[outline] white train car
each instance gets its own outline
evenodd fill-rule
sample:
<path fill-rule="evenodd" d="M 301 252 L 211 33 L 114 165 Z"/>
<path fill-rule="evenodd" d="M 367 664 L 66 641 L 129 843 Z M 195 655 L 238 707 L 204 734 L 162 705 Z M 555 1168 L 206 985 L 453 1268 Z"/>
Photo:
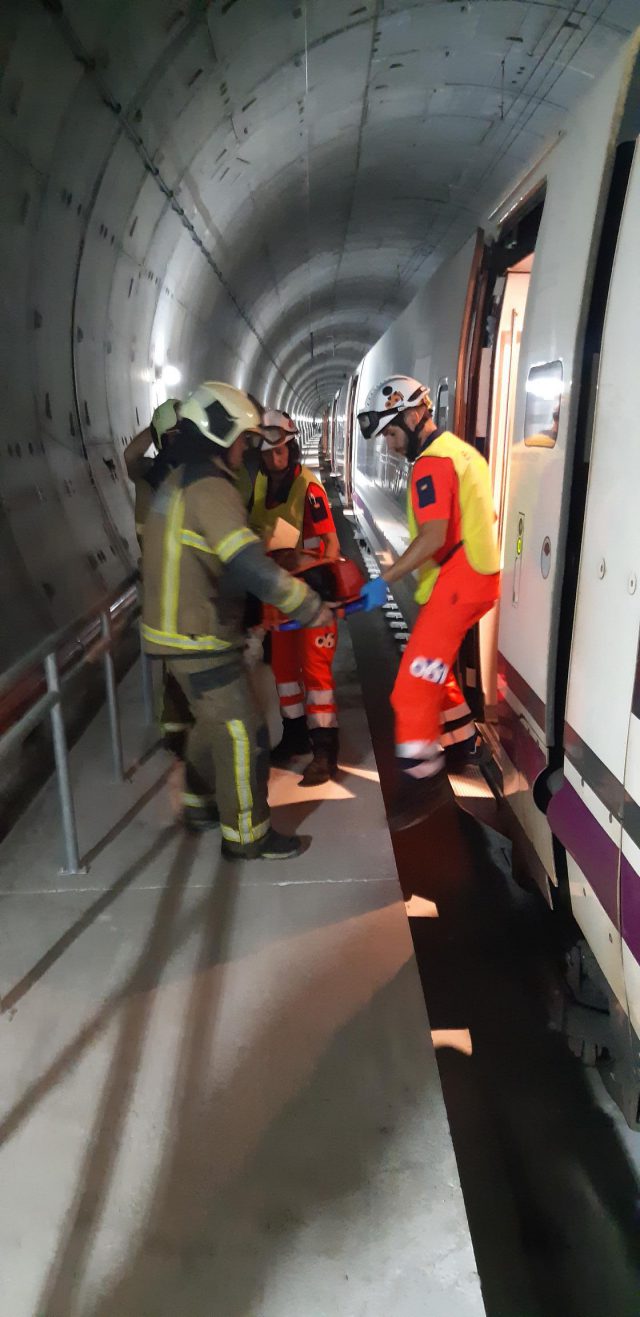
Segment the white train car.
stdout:
<path fill-rule="evenodd" d="M 640 34 L 636 34 L 569 119 L 562 135 L 518 188 L 491 215 L 453 259 L 447 261 L 365 358 L 336 401 L 329 422 L 329 454 L 363 531 L 381 559 L 401 553 L 407 542 L 405 464 L 389 456 L 382 441 L 366 444 L 353 421 L 372 387 L 390 372 L 410 373 L 432 386 L 437 424 L 452 429 L 484 451 L 491 468 L 503 563 L 502 603 L 465 644 L 462 668 L 468 695 L 494 753 L 494 777 L 508 811 L 513 839 L 552 906 L 568 899 L 582 936 L 573 961 L 576 1003 L 584 1003 L 590 1041 L 630 1124 L 640 1124 L 640 532 L 637 507 L 640 484 L 640 439 L 637 396 L 637 345 L 640 338 Z"/>

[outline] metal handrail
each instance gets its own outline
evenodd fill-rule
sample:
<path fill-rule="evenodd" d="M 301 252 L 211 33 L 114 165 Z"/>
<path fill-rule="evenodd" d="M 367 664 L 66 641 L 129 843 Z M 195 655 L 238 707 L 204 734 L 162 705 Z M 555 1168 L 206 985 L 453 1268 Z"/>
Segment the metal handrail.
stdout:
<path fill-rule="evenodd" d="M 57 652 L 72 639 L 76 641 L 83 631 L 88 629 L 93 621 L 99 618 L 105 610 L 126 597 L 135 586 L 138 580 L 138 572 L 132 572 L 117 588 L 101 597 L 92 608 L 79 615 L 63 627 L 51 633 L 36 645 L 25 655 L 0 675 L 0 696 L 12 687 L 24 673 L 44 660 L 45 656 L 53 651 Z"/>
<path fill-rule="evenodd" d="M 0 697 L 30 676 L 29 690 L 19 696 L 17 708 L 22 710 L 0 737 L 0 757 L 6 754 L 49 715 L 51 722 L 55 764 L 60 804 L 65 863 L 60 872 L 66 875 L 86 873 L 80 862 L 75 815 L 69 774 L 68 747 L 62 705 L 62 684 L 70 679 L 79 669 L 101 657 L 103 662 L 113 765 L 116 779 L 123 781 L 124 769 L 113 648 L 115 637 L 137 617 L 140 611 L 136 586 L 139 574 L 133 573 L 114 590 L 105 595 L 89 610 L 33 647 L 25 656 L 0 676 Z M 148 662 L 141 646 L 143 696 L 146 720 L 150 723 L 152 716 L 152 689 Z"/>

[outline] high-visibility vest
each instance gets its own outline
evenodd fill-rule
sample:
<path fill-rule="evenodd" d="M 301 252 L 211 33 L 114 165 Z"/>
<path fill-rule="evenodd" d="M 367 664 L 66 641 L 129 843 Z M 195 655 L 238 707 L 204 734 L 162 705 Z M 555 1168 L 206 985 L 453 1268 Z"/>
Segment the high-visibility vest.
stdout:
<path fill-rule="evenodd" d="M 478 451 L 451 432 L 443 431 L 427 446 L 414 463 L 407 493 L 407 517 L 411 540 L 418 536 L 419 528 L 413 508 L 412 489 L 415 481 L 419 476 L 421 459 L 425 457 L 448 458 L 453 464 L 458 482 L 458 502 L 460 517 L 460 540 L 470 566 L 481 575 L 490 575 L 500 571 L 500 557 L 495 531 L 496 518 L 488 464 Z M 416 602 L 425 604 L 432 593 L 439 574 L 444 564 L 426 564 L 417 571 L 418 585 L 415 594 Z"/>
<path fill-rule="evenodd" d="M 253 506 L 250 513 L 249 522 L 251 529 L 265 541 L 269 540 L 279 519 L 284 520 L 294 527 L 302 537 L 305 505 L 308 488 L 313 483 L 317 483 L 317 477 L 303 465 L 292 483 L 286 500 L 272 507 L 267 507 L 268 479 L 261 471 L 257 476 L 254 488 Z M 313 545 L 308 542 L 301 546 L 310 548 L 317 544 L 316 539 Z"/>

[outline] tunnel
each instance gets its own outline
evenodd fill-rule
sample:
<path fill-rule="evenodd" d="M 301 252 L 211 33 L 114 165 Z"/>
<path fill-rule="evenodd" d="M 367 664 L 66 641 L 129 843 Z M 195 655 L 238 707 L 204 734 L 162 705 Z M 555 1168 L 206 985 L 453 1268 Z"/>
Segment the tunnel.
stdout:
<path fill-rule="evenodd" d="M 168 392 L 184 394 L 202 378 L 221 378 L 310 420 L 317 418 L 364 354 L 440 263 L 466 240 L 487 209 L 561 132 L 564 114 L 613 57 L 634 23 L 633 3 L 540 5 L 511 0 L 421 2 L 324 0 L 127 0 L 8 0 L 0 19 L 2 35 L 2 411 L 2 667 L 9 666 L 45 634 L 67 624 L 128 575 L 137 560 L 130 491 L 121 452 Z"/>

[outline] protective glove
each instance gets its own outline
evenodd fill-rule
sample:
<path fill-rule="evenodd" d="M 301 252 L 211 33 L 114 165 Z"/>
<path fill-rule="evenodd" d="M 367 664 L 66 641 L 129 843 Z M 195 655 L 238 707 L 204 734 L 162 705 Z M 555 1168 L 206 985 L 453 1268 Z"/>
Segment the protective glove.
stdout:
<path fill-rule="evenodd" d="M 365 583 L 360 592 L 360 600 L 363 601 L 363 611 L 368 612 L 383 605 L 386 601 L 387 597 L 387 586 L 381 575 Z"/>

